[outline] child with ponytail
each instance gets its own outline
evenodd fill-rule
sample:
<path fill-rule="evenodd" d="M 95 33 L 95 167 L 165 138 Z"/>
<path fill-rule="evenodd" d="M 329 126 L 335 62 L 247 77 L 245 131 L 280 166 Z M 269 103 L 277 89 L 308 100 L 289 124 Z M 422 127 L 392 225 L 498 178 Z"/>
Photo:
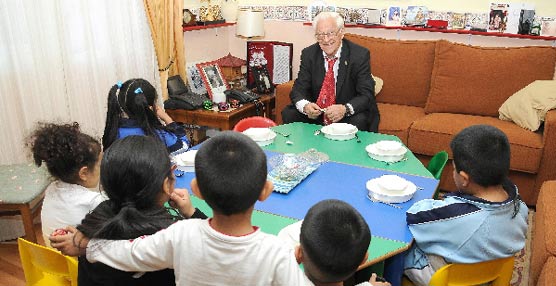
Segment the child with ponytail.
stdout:
<path fill-rule="evenodd" d="M 35 164 L 40 167 L 44 162 L 50 174 L 55 179 L 46 189 L 41 213 L 42 231 L 46 246 L 51 246 L 47 237 L 57 229 L 79 224 L 84 217 L 106 198 L 100 193 L 89 189 L 97 187 L 99 181 L 100 167 L 102 152 L 100 143 L 90 136 L 80 132 L 78 123 L 64 124 L 40 123 L 27 140 L 26 145 L 31 150 Z"/>
<path fill-rule="evenodd" d="M 188 218 L 207 218 L 204 214 L 192 206 L 186 189 L 174 189 L 175 180 L 174 173 L 175 166 L 172 165 L 165 145 L 153 136 L 136 136 L 132 135 L 116 141 L 105 151 L 101 166 L 101 175 L 100 184 L 109 199 L 100 204 L 91 214 L 87 215 L 77 229 L 90 238 L 115 239 L 132 239 L 145 235 L 149 235 L 167 227 L 177 220 Z M 78 282 L 79 286 L 94 285 L 175 285 L 174 273 L 172 269 L 144 273 L 134 273 L 117 270 L 101 263 L 91 263 L 82 255 L 79 259 L 78 274 Z M 178 216 L 173 216 L 163 205 L 170 200 L 177 209 Z M 75 239 L 74 244 L 78 245 L 79 241 Z"/>
<path fill-rule="evenodd" d="M 173 121 L 163 108 L 156 105 L 157 95 L 155 88 L 147 81 L 143 79 L 130 79 L 123 83 L 119 82 L 110 89 L 108 98 L 106 124 L 102 141 L 105 150 L 117 139 L 132 135 L 142 135 L 151 136 L 157 138 L 165 144 L 170 154 L 175 155 L 185 151 L 190 147 L 190 143 L 186 136 L 184 128 Z"/>

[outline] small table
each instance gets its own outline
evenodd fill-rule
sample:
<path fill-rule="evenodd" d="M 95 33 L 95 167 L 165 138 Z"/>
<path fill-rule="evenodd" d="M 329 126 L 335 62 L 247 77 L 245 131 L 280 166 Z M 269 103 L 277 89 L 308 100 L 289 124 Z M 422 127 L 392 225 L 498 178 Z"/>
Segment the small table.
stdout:
<path fill-rule="evenodd" d="M 275 99 L 274 95 L 262 95 L 259 100 L 264 106 L 264 111 L 260 109 L 260 114 L 257 114 L 257 106 L 253 103 L 244 104 L 240 107 L 228 112 L 216 112 L 218 111 L 200 109 L 196 110 L 186 110 L 182 109 L 170 110 L 166 110 L 167 114 L 175 121 L 184 123 L 217 128 L 221 130 L 232 130 L 236 123 L 244 118 L 257 115 L 261 116 L 270 117 L 271 111 L 273 107 Z"/>

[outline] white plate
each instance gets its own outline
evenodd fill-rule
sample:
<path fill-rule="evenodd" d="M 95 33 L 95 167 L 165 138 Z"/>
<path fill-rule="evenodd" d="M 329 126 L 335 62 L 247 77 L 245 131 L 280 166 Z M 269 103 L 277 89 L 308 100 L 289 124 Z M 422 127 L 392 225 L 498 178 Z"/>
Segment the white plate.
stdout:
<path fill-rule="evenodd" d="M 395 162 L 399 161 L 403 159 L 408 149 L 406 147 L 402 146 L 401 146 L 400 150 L 397 151 L 397 153 L 385 154 L 380 151 L 382 150 L 377 149 L 375 144 L 373 144 L 367 145 L 365 149 L 370 157 L 373 159 L 380 161 L 387 162 Z"/>
<path fill-rule="evenodd" d="M 172 160 L 177 166 L 177 169 L 182 171 L 185 172 L 194 172 L 194 162 L 196 154 L 198 150 L 190 150 L 188 151 L 180 154 L 173 157 Z"/>
<path fill-rule="evenodd" d="M 322 127 L 321 130 L 325 137 L 332 140 L 336 140 L 341 141 L 353 139 L 358 131 L 357 127 L 353 125 L 345 123 L 335 123 Z"/>
<path fill-rule="evenodd" d="M 402 149 L 403 146 L 401 142 L 392 140 L 381 140 L 383 141 L 379 141 L 374 144 L 376 149 L 382 154 L 385 155 L 394 155 L 399 154 Z"/>
<path fill-rule="evenodd" d="M 250 128 L 246 130 L 242 132 L 242 133 L 246 135 L 252 139 L 260 146 L 265 146 L 271 144 L 274 140 L 276 136 L 275 132 L 268 128 Z"/>
<path fill-rule="evenodd" d="M 380 186 L 379 182 L 380 178 L 370 179 L 366 184 L 366 187 L 368 191 L 368 195 L 372 197 L 373 199 L 389 203 L 402 203 L 410 200 L 413 196 L 417 189 L 416 185 L 409 181 L 404 189 L 400 191 L 389 191 L 385 190 Z"/>
<path fill-rule="evenodd" d="M 408 181 L 396 175 L 384 175 L 380 177 L 379 178 L 378 183 L 381 188 L 382 189 L 389 192 L 394 193 L 403 191 L 407 186 L 408 185 Z"/>

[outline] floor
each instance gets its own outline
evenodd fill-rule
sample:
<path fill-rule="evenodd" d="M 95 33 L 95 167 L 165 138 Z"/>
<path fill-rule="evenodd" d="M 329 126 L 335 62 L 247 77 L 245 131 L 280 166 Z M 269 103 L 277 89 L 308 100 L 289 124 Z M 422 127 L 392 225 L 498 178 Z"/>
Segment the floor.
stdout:
<path fill-rule="evenodd" d="M 26 286 L 23 270 L 21 266 L 17 244 L 16 240 L 5 242 L 0 242 L 0 286 Z M 40 244 L 44 244 L 42 237 L 41 224 L 35 224 L 35 230 L 37 234 Z"/>

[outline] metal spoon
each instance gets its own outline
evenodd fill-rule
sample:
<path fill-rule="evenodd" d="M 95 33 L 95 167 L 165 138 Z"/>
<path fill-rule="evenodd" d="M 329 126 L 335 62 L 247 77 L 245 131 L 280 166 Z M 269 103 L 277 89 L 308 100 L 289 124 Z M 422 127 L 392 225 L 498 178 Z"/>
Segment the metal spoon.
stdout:
<path fill-rule="evenodd" d="M 314 131 L 314 135 L 316 136 L 321 134 L 321 130 L 319 129 L 318 129 Z"/>
<path fill-rule="evenodd" d="M 287 133 L 289 134 L 282 133 L 275 130 L 273 130 L 275 133 L 280 135 L 284 137 L 288 137 L 292 134 Z"/>
<path fill-rule="evenodd" d="M 355 133 L 356 142 L 359 143 L 361 143 L 361 141 L 357 133 Z"/>

